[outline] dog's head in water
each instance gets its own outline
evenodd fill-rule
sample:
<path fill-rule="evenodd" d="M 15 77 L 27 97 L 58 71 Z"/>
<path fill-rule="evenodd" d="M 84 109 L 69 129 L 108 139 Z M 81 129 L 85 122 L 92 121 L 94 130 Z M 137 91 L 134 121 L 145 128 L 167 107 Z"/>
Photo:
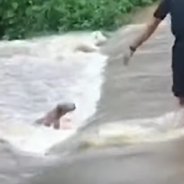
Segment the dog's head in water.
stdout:
<path fill-rule="evenodd" d="M 61 103 L 63 104 L 58 104 L 56 108 L 58 112 L 60 115 L 61 116 L 65 115 L 67 113 L 75 110 L 76 109 L 76 105 L 73 103 Z"/>

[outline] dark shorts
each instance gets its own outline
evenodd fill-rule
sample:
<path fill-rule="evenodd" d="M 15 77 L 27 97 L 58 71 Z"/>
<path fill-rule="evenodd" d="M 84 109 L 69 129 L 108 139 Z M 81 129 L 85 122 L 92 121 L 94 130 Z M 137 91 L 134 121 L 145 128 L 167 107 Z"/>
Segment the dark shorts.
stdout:
<path fill-rule="evenodd" d="M 173 93 L 176 97 L 180 97 L 180 98 L 184 97 L 184 44 L 180 45 L 178 45 L 173 47 L 172 56 L 172 68 L 173 82 L 172 89 Z"/>

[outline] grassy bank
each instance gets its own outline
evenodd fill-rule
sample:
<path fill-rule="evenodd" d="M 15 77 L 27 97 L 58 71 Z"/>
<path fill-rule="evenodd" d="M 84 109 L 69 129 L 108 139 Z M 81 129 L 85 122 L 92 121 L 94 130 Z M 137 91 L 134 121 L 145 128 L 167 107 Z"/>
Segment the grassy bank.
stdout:
<path fill-rule="evenodd" d="M 153 3 L 158 0 L 18 0 L 0 0 L 0 37 L 10 39 L 19 39 L 31 36 L 40 33 L 73 31 L 78 30 L 106 30 L 110 31 L 118 28 L 129 21 L 131 19 L 128 15 L 138 7 L 144 7 Z"/>

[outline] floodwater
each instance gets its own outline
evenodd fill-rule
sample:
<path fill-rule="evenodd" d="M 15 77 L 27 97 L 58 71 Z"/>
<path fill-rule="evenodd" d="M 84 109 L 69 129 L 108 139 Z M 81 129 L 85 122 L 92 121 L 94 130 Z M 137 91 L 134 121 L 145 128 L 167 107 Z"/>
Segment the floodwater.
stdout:
<path fill-rule="evenodd" d="M 81 44 L 94 45 L 95 41 L 94 37 L 89 33 L 52 36 L 23 41 L 5 42 L 0 42 L 0 69 L 1 87 L 0 91 L 1 99 L 0 103 L 1 125 L 0 123 L 1 149 L 0 183 L 7 184 L 71 184 L 75 183 L 86 184 L 128 184 L 140 183 L 151 184 L 182 184 L 184 179 L 183 146 L 182 136 L 184 131 L 181 125 L 182 111 L 178 111 L 177 104 L 171 92 L 171 50 L 173 39 L 169 29 L 169 22 L 164 22 L 156 33 L 135 55 L 128 67 L 123 66 L 122 55 L 128 44 L 139 32 L 144 25 L 132 25 L 120 30 L 111 37 L 100 51 L 90 53 L 74 52 L 74 47 Z M 75 112 L 68 115 L 71 119 L 74 128 L 69 130 L 55 130 L 37 125 L 33 122 L 57 104 L 66 101 L 75 102 L 77 107 Z M 77 152 L 75 148 L 81 144 L 81 136 L 88 141 L 88 134 L 92 140 L 95 136 L 96 145 L 102 138 L 108 147 L 81 151 Z M 107 138 L 118 135 L 125 136 L 120 146 L 113 147 L 108 144 Z M 95 129 L 94 133 L 89 133 L 90 129 Z"/>

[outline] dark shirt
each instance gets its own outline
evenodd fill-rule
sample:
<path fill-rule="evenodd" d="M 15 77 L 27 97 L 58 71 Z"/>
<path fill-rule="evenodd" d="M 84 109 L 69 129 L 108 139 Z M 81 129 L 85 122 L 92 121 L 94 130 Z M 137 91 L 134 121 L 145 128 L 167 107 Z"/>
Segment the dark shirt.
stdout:
<path fill-rule="evenodd" d="M 184 0 L 162 0 L 158 7 L 154 13 L 154 17 L 158 18 L 162 20 L 169 14 L 171 15 L 171 26 L 172 32 L 174 35 L 176 39 L 176 42 L 181 42 L 181 40 L 184 44 Z"/>

